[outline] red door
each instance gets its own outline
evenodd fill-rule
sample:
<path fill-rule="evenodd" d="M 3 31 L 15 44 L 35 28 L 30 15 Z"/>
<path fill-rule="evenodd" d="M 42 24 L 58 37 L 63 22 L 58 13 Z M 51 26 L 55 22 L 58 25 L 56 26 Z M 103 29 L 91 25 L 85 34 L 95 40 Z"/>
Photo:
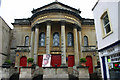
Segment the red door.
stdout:
<path fill-rule="evenodd" d="M 68 58 L 68 67 L 73 67 L 74 65 L 74 56 L 73 55 L 69 55 Z"/>
<path fill-rule="evenodd" d="M 38 58 L 38 66 L 41 67 L 42 67 L 43 55 L 39 55 Z"/>
<path fill-rule="evenodd" d="M 61 55 L 52 55 L 51 60 L 51 64 L 54 68 L 57 63 L 57 67 L 60 67 L 61 63 Z"/>
<path fill-rule="evenodd" d="M 27 58 L 24 56 L 20 58 L 20 66 L 26 67 L 27 65 Z"/>
<path fill-rule="evenodd" d="M 93 68 L 92 57 L 91 56 L 87 56 L 86 59 L 87 59 L 86 66 L 89 66 L 89 72 L 90 74 L 93 73 Z"/>

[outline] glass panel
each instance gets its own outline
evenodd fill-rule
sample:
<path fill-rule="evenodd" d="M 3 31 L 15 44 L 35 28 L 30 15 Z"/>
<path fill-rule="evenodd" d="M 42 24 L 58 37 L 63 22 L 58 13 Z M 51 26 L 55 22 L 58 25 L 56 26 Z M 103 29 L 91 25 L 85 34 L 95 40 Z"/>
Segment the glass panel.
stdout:
<path fill-rule="evenodd" d="M 45 46 L 45 33 L 43 31 L 41 34 L 40 32 L 39 39 L 39 46 Z"/>
<path fill-rule="evenodd" d="M 69 46 L 73 46 L 73 34 L 72 33 L 68 33 L 67 37 L 68 43 L 67 45 Z"/>
<path fill-rule="evenodd" d="M 29 46 L 29 36 L 26 36 L 25 39 L 25 46 Z"/>
<path fill-rule="evenodd" d="M 110 26 L 110 24 L 109 24 L 104 28 L 106 29 L 106 33 L 109 33 L 111 31 Z"/>
<path fill-rule="evenodd" d="M 86 36 L 84 36 L 84 46 L 88 46 L 88 37 Z"/>
<path fill-rule="evenodd" d="M 110 24 L 108 16 L 108 14 L 106 13 L 103 18 L 103 22 L 105 34 L 109 33 L 111 31 Z"/>
<path fill-rule="evenodd" d="M 59 33 L 57 32 L 56 31 L 53 35 L 53 46 L 59 46 Z"/>
<path fill-rule="evenodd" d="M 109 23 L 109 21 L 107 13 L 106 14 L 103 18 L 103 22 L 104 26 L 108 23 Z"/>

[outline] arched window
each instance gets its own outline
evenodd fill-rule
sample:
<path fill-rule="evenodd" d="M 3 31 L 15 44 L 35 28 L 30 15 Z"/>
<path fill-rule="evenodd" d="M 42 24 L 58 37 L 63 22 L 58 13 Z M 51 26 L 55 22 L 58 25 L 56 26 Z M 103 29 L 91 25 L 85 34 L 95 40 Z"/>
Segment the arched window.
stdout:
<path fill-rule="evenodd" d="M 86 36 L 84 36 L 84 46 L 88 46 L 88 37 Z"/>
<path fill-rule="evenodd" d="M 42 31 L 39 35 L 39 46 L 45 46 L 45 33 L 43 32 Z"/>
<path fill-rule="evenodd" d="M 67 35 L 67 46 L 73 46 L 73 33 L 69 32 Z"/>
<path fill-rule="evenodd" d="M 59 33 L 57 32 L 56 31 L 53 35 L 53 46 L 59 46 Z"/>
<path fill-rule="evenodd" d="M 26 36 L 25 39 L 25 46 L 29 46 L 29 36 Z"/>

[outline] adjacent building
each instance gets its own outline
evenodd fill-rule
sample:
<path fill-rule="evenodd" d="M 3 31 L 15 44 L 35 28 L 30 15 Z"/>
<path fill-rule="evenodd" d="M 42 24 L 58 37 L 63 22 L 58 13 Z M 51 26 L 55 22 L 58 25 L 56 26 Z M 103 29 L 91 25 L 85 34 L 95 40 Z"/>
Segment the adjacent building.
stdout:
<path fill-rule="evenodd" d="M 119 69 L 120 71 L 120 34 L 119 36 L 120 32 L 120 22 L 119 24 L 120 18 L 120 0 L 98 0 L 98 1 L 95 5 L 93 9 L 95 24 L 97 39 L 99 55 L 101 66 L 102 78 L 105 78 L 103 79 L 107 80 L 107 78 L 113 78 L 111 79 L 119 78 L 120 74 Z"/>
<path fill-rule="evenodd" d="M 21 67 L 25 67 L 29 64 L 27 64 L 27 59 L 31 57 L 34 58 L 34 63 L 40 67 L 38 68 L 42 68 L 43 59 L 43 55 L 47 54 L 51 55 L 51 60 L 50 64 L 49 69 L 54 70 L 51 68 L 58 67 L 62 67 L 66 69 L 65 65 L 66 67 L 67 65 L 67 69 L 76 69 L 73 67 L 78 67 L 80 64 L 80 58 L 84 57 L 87 59 L 86 66 L 89 66 L 89 74 L 91 74 L 95 72 L 95 68 L 97 65 L 98 59 L 96 45 L 96 36 L 95 31 L 94 20 L 92 19 L 86 19 L 81 17 L 80 15 L 81 11 L 79 10 L 64 4 L 57 1 L 51 3 L 36 9 L 33 9 L 32 11 L 32 15 L 30 18 L 16 19 L 15 20 L 12 24 L 14 27 L 11 33 L 12 37 L 11 35 L 10 55 L 10 58 L 12 62 L 15 62 L 15 67 L 17 68 Z M 9 39 L 10 35 L 9 36 L 4 40 L 10 41 Z M 77 71 L 76 71 L 78 75 L 83 75 Z M 68 76 L 70 73 L 65 71 L 65 72 Z M 88 74 L 84 72 L 86 76 Z M 8 45 L 10 44 L 5 43 Z"/>
<path fill-rule="evenodd" d="M 4 64 L 5 60 L 7 60 L 9 58 L 10 54 L 10 45 L 11 37 L 10 39 L 11 35 L 10 36 L 11 32 L 11 29 L 1 16 L 0 17 L 0 80 L 2 77 L 1 72 L 2 74 L 2 67 L 1 69 L 3 62 Z"/>

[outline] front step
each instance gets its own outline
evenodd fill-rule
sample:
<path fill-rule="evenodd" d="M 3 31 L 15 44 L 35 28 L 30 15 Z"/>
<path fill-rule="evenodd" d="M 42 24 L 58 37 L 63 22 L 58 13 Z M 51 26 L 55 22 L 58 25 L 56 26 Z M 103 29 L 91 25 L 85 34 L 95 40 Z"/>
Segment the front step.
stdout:
<path fill-rule="evenodd" d="M 43 69 L 43 80 L 50 79 L 60 79 L 58 80 L 62 79 L 69 80 L 69 77 L 67 68 L 63 68 L 59 67 L 60 68 L 47 68 Z"/>

